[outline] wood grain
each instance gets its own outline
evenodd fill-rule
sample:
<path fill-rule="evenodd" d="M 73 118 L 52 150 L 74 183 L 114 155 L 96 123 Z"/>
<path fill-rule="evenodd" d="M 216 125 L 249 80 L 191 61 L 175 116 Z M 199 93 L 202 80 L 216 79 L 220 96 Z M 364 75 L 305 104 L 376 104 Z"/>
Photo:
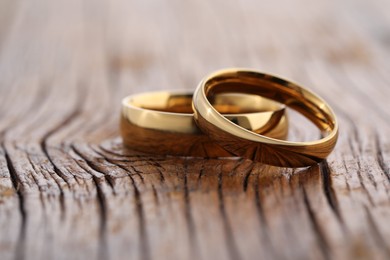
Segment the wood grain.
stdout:
<path fill-rule="evenodd" d="M 308 1 L 304 0 L 252 1 L 248 0 L 184 1 L 94 1 L 4 0 L 0 5 L 0 259 L 390 259 L 390 253 L 390 122 L 389 100 L 390 96 L 390 3 L 383 0 Z M 256 68 L 300 83 L 324 97 L 335 110 L 340 122 L 340 138 L 335 150 L 325 163 L 306 169 L 287 169 L 272 167 L 237 158 L 213 159 L 169 157 L 140 154 L 124 148 L 118 134 L 120 99 L 126 95 L 147 90 L 180 89 L 193 90 L 201 78 L 214 70 L 232 66 Z M 308 140 L 317 138 L 318 134 L 299 117 L 291 115 L 291 139 Z"/>

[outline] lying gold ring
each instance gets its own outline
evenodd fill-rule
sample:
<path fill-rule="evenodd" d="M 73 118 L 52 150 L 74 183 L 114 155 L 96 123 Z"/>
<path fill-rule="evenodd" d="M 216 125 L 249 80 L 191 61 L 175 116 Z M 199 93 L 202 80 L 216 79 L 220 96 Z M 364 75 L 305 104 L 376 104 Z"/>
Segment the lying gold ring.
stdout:
<path fill-rule="evenodd" d="M 162 92 L 152 92 L 135 95 L 124 98 L 122 102 L 121 125 L 121 134 L 125 145 L 141 152 L 165 155 L 195 156 L 204 157 L 225 157 L 231 155 L 201 132 L 196 125 L 193 119 L 192 102 L 192 95 L 187 92 L 173 91 L 164 91 Z M 247 129 L 273 137 L 285 139 L 287 135 L 288 128 L 284 105 L 255 95 L 231 94 L 222 94 L 216 96 L 212 104 L 230 120 Z"/>
<path fill-rule="evenodd" d="M 195 121 L 201 130 L 231 154 L 267 164 L 286 167 L 303 167 L 315 164 L 326 158 L 333 149 L 336 143 L 338 135 L 338 124 L 334 113 L 328 104 L 315 94 L 295 84 L 277 77 L 246 69 L 227 69 L 212 74 L 201 81 L 194 93 L 193 104 Z M 225 118 L 211 105 L 210 100 L 215 94 L 226 93 L 238 93 L 257 94 L 258 95 L 283 103 L 301 113 L 316 125 L 322 132 L 323 139 L 309 142 L 294 142 L 274 139 L 247 130 L 231 122 Z"/>

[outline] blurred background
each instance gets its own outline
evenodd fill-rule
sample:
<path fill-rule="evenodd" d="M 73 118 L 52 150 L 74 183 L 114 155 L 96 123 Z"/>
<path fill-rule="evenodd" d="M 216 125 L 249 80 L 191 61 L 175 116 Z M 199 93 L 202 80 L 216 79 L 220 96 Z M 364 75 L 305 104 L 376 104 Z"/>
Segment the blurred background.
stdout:
<path fill-rule="evenodd" d="M 366 1 L 362 0 L 324 1 L 295 0 L 261 1 L 248 0 L 182 1 L 173 0 L 135 1 L 20 1 L 2 0 L 0 4 L 0 80 L 3 100 L 11 89 L 22 88 L 26 99 L 33 98 L 32 85 L 46 86 L 40 93 L 49 93 L 52 88 L 69 89 L 62 97 L 63 102 L 74 102 L 77 95 L 85 89 L 94 88 L 101 93 L 100 105 L 104 107 L 104 98 L 110 99 L 106 105 L 112 107 L 112 100 L 118 105 L 123 96 L 144 90 L 181 89 L 193 90 L 202 77 L 215 70 L 228 67 L 248 67 L 275 74 L 300 83 L 324 97 L 342 115 L 350 110 L 334 101 L 344 99 L 355 110 L 349 119 L 364 121 L 372 119 L 366 109 L 360 106 L 355 98 L 367 98 L 382 119 L 390 114 L 378 104 L 385 104 L 388 97 L 382 94 L 382 86 L 388 85 L 390 30 L 389 13 L 384 0 Z M 84 98 L 96 98 L 86 89 Z M 345 89 L 353 89 L 353 93 Z"/>

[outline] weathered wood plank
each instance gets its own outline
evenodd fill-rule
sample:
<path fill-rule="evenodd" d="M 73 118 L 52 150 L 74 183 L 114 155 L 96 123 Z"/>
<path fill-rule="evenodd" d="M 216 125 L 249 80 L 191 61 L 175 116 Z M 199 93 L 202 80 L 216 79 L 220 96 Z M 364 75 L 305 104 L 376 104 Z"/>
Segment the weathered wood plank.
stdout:
<path fill-rule="evenodd" d="M 388 102 L 390 95 L 390 59 L 388 2 L 382 0 L 370 1 L 277 1 L 264 3 L 251 1 L 156 1 L 149 3 L 142 1 L 20 1 L 0 2 L 0 259 L 9 259 L 270 259 L 388 259 L 390 255 L 390 228 L 387 224 L 390 214 L 390 112 Z M 338 145 L 327 161 L 309 169 L 287 169 L 272 167 L 237 158 L 213 159 L 169 157 L 140 154 L 122 146 L 118 133 L 118 118 L 121 98 L 128 94 L 149 90 L 181 88 L 192 90 L 203 76 L 216 69 L 230 66 L 252 67 L 298 81 L 323 96 L 334 108 L 339 118 L 341 129 Z M 318 133 L 297 115 L 291 114 L 291 140 L 308 140 L 317 138 Z"/>

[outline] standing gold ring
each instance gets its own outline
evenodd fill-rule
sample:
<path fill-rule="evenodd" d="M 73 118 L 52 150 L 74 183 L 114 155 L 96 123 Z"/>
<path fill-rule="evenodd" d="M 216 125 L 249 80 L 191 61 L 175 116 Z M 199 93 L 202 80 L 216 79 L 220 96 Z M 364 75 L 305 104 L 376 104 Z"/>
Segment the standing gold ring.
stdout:
<path fill-rule="evenodd" d="M 181 91 L 163 91 L 159 92 L 151 92 L 129 96 L 122 100 L 121 127 L 121 134 L 125 145 L 135 150 L 151 154 L 188 156 L 209 157 L 225 157 L 231 155 L 199 130 L 194 121 L 192 107 L 192 94 Z M 285 112 L 285 106 L 276 102 L 255 95 L 233 94 L 222 94 L 216 96 L 211 105 L 218 111 L 224 114 L 232 124 L 236 124 L 243 128 L 275 138 L 286 138 L 288 130 L 287 120 Z"/>
<path fill-rule="evenodd" d="M 287 167 L 303 167 L 312 165 L 325 159 L 333 149 L 336 143 L 338 135 L 338 124 L 334 113 L 328 104 L 314 93 L 286 80 L 270 75 L 247 69 L 228 69 L 214 73 L 202 80 L 195 91 L 193 99 L 193 105 L 195 121 L 202 131 L 233 155 L 239 156 L 271 165 Z M 259 95 L 282 103 L 301 113 L 316 125 L 321 131 L 323 137 L 319 140 L 307 142 L 294 142 L 276 139 L 246 130 L 223 117 L 210 103 L 215 95 L 221 93 L 242 93 Z"/>

